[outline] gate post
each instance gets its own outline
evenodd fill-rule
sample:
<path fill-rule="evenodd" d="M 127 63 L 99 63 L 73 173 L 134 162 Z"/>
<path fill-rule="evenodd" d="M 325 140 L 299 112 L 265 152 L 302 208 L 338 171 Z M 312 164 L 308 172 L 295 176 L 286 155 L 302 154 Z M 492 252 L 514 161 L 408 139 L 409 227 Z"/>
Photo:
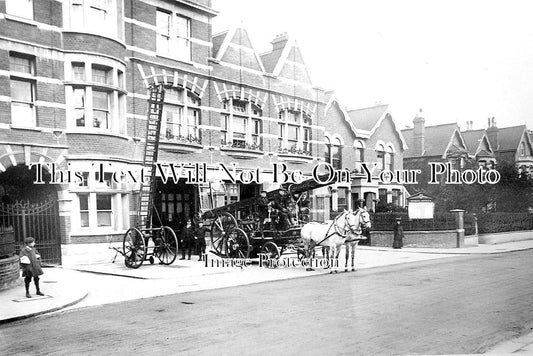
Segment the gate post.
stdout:
<path fill-rule="evenodd" d="M 26 209 L 23 207 L 22 206 L 21 213 L 22 231 L 22 239 L 21 241 L 23 246 L 24 243 L 24 239 L 29 236 L 27 236 L 26 217 Z"/>
<path fill-rule="evenodd" d="M 465 234 L 464 225 L 464 213 L 465 211 L 461 209 L 455 209 L 449 211 L 455 214 L 456 227 L 457 225 L 456 232 L 457 235 L 456 240 L 456 247 L 459 248 L 464 247 L 464 238 Z"/>

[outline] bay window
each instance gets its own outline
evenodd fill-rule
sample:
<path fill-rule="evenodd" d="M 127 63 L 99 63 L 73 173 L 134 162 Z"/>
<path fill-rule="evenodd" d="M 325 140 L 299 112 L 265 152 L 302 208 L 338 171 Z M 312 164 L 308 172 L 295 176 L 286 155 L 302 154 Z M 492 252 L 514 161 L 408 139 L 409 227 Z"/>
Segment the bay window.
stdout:
<path fill-rule="evenodd" d="M 73 219 L 73 231 L 88 230 L 98 231 L 123 230 L 129 226 L 129 199 L 123 184 L 112 182 L 112 172 L 105 171 L 102 178 L 99 171 L 87 172 L 82 172 L 83 181 L 71 184 L 71 190 L 76 196 L 77 204 L 74 205 L 74 210 L 78 212 L 77 216 Z"/>
<path fill-rule="evenodd" d="M 67 14 L 71 29 L 97 33 L 113 36 L 117 36 L 118 23 L 117 4 L 116 0 L 67 0 L 70 4 L 70 14 Z"/>
<path fill-rule="evenodd" d="M 107 131 L 121 134 L 125 133 L 125 129 L 124 124 L 125 120 L 124 116 L 125 94 L 123 90 L 120 75 L 122 71 L 111 67 L 80 62 L 72 62 L 70 74 L 70 78 L 71 83 L 66 88 L 67 94 L 68 114 L 72 119 L 69 120 L 69 125 L 74 127 L 100 131 Z"/>

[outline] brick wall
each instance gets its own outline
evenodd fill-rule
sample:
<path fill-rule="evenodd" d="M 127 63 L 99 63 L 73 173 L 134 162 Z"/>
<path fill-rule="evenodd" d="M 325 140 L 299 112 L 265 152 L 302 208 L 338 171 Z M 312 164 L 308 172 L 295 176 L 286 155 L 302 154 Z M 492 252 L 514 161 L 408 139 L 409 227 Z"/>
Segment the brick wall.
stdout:
<path fill-rule="evenodd" d="M 4 259 L 0 259 L 0 291 L 14 286 L 19 278 L 20 274 L 20 267 L 19 256 L 15 254 L 15 256 Z"/>
<path fill-rule="evenodd" d="M 444 231 L 404 231 L 403 247 L 416 247 L 439 248 L 457 248 L 457 232 L 454 230 L 448 230 Z M 393 231 L 371 231 L 371 246 L 392 247 L 393 239 Z"/>

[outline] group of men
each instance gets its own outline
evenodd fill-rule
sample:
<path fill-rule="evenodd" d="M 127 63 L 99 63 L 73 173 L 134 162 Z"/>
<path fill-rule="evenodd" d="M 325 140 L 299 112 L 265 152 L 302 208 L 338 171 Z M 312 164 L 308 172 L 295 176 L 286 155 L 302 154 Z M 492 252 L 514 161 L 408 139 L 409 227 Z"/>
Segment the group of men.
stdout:
<path fill-rule="evenodd" d="M 268 218 L 271 218 L 271 214 L 273 210 L 277 213 L 278 220 L 278 229 L 285 230 L 296 224 L 294 223 L 300 219 L 305 220 L 305 216 L 309 214 L 309 202 L 307 193 L 305 192 L 293 197 L 284 187 L 280 188 L 272 203 L 268 200 L 266 191 L 261 191 L 258 201 L 258 206 L 259 228 L 262 237 L 265 223 Z"/>

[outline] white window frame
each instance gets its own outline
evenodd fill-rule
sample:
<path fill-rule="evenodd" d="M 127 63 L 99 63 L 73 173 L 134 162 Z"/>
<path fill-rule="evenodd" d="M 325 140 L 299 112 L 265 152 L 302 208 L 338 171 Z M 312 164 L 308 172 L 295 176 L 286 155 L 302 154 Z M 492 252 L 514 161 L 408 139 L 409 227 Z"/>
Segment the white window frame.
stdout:
<path fill-rule="evenodd" d="M 221 146 L 230 146 L 240 148 L 247 148 L 255 150 L 263 150 L 262 141 L 263 126 L 262 115 L 262 110 L 257 104 L 245 99 L 231 98 L 223 102 L 223 111 L 221 115 Z M 244 132 L 237 132 L 235 129 L 237 120 L 243 120 Z M 256 127 L 260 128 L 258 133 Z"/>
<path fill-rule="evenodd" d="M 36 127 L 36 110 L 35 106 L 36 98 L 35 59 L 33 56 L 26 56 L 22 54 L 14 53 L 9 53 L 10 74 L 10 89 L 12 90 L 14 82 L 29 84 L 29 93 L 30 100 L 16 99 L 11 91 L 11 122 L 14 126 L 21 127 Z M 21 71 L 16 68 L 17 64 L 12 63 L 12 59 L 28 60 L 29 67 L 27 71 Z M 28 121 L 28 115 L 30 116 Z"/>
<path fill-rule="evenodd" d="M 77 130 L 84 130 L 122 134 L 126 134 L 126 120 L 123 113 L 125 112 L 125 94 L 122 90 L 124 78 L 123 70 L 107 65 L 96 63 L 78 61 L 78 60 L 70 62 L 66 62 L 65 66 L 70 66 L 67 72 L 67 83 L 66 90 L 68 118 L 68 127 Z M 98 107 L 94 100 L 96 93 L 103 93 L 104 91 L 107 95 L 107 107 Z M 93 75 L 98 71 L 105 71 L 105 76 L 104 82 Z M 82 92 L 84 99 L 83 106 L 76 99 L 80 92 Z M 85 81 L 75 74 L 83 72 Z M 98 119 L 105 111 L 104 120 L 98 120 Z M 79 114 L 83 110 L 83 119 L 82 121 Z"/>
<path fill-rule="evenodd" d="M 279 141 L 280 145 L 280 151 L 287 150 L 295 151 L 310 155 L 312 154 L 312 148 L 311 144 L 312 138 L 311 117 L 301 110 L 289 109 L 284 109 L 279 112 L 278 117 L 279 119 L 280 137 Z M 296 131 L 296 139 L 289 139 L 289 135 L 291 128 Z M 305 139 L 306 131 L 309 135 L 307 140 Z"/>
<path fill-rule="evenodd" d="M 34 19 L 33 4 L 33 0 L 6 0 L 5 2 L 6 10 L 6 14 L 18 17 L 32 20 Z"/>
<path fill-rule="evenodd" d="M 105 35 L 113 37 L 118 37 L 117 10 L 116 12 L 117 0 L 67 0 L 67 5 L 69 8 L 68 14 L 70 14 L 64 23 L 70 23 L 70 28 L 74 30 L 78 30 Z M 94 21 L 92 15 L 95 11 L 99 11 L 103 13 L 105 18 L 101 21 Z"/>
<path fill-rule="evenodd" d="M 173 87 L 167 90 L 167 94 L 171 91 L 175 91 L 178 96 L 172 97 L 166 94 L 165 101 L 163 108 L 163 119 L 161 123 L 161 139 L 172 142 L 173 141 L 189 143 L 201 143 L 199 127 L 201 121 L 200 112 L 200 99 L 193 93 L 187 90 Z M 172 115 L 172 120 L 169 119 L 169 115 Z M 191 117 L 193 120 L 191 124 Z"/>
<path fill-rule="evenodd" d="M 191 48 L 191 22 L 190 18 L 172 12 L 167 10 L 158 8 L 156 15 L 156 52 L 160 55 L 169 57 L 182 61 L 190 62 L 192 57 Z M 159 23 L 160 16 L 165 16 L 169 23 L 165 26 Z M 163 43 L 162 39 L 166 39 Z M 165 42 L 165 46 L 161 45 Z"/>
<path fill-rule="evenodd" d="M 73 219 L 72 232 L 87 233 L 91 231 L 98 232 L 104 232 L 123 231 L 129 224 L 129 195 L 125 190 L 124 184 L 117 184 L 112 182 L 111 177 L 113 172 L 109 171 L 104 171 L 104 182 L 100 183 L 98 171 L 81 172 L 86 180 L 81 183 L 72 183 L 70 187 L 76 197 L 73 212 L 78 215 Z M 102 209 L 98 210 L 98 196 L 109 196 L 111 200 L 111 209 Z M 103 225 L 99 223 L 99 213 L 111 214 L 109 220 L 110 224 Z M 81 209 L 81 196 L 87 196 L 87 209 Z M 87 225 L 82 226 L 82 214 L 87 214 Z"/>

